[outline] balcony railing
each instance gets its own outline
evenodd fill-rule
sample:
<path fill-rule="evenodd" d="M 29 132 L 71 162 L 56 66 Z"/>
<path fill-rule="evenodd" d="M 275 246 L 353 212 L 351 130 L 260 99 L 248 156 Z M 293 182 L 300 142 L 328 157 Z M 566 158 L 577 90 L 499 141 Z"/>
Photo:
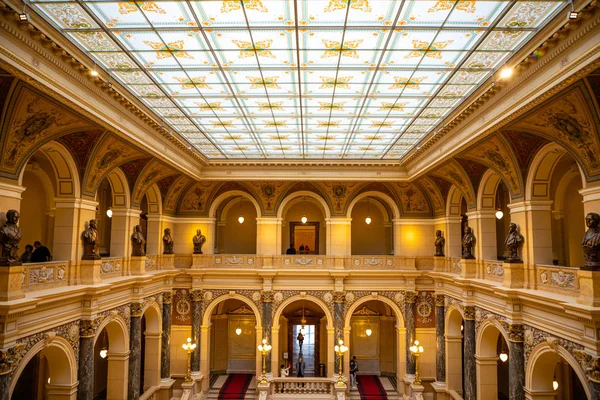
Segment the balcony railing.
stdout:
<path fill-rule="evenodd" d="M 310 399 L 332 399 L 335 397 L 334 388 L 335 382 L 330 378 L 316 378 L 308 377 L 302 378 L 289 377 L 285 378 L 274 378 L 270 386 L 270 398 L 275 399 L 289 399 L 303 397 Z"/>

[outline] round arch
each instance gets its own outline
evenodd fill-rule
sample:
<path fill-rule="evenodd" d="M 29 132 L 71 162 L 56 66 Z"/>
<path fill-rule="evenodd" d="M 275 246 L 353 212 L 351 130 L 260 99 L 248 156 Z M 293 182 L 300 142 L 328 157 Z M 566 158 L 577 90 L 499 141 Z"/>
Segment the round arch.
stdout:
<path fill-rule="evenodd" d="M 344 329 L 349 329 L 351 320 L 353 314 L 359 306 L 364 304 L 370 301 L 380 301 L 389 306 L 393 310 L 396 315 L 397 324 L 397 328 L 404 328 L 404 317 L 399 307 L 395 302 L 388 298 L 383 296 L 378 296 L 376 299 L 371 296 L 364 296 L 353 303 L 349 308 L 346 313 L 344 321 Z"/>
<path fill-rule="evenodd" d="M 383 193 L 376 191 L 367 191 L 369 192 L 364 192 L 356 196 L 351 202 L 348 207 L 346 215 L 347 218 L 351 218 L 353 207 L 362 199 L 368 197 L 373 197 L 378 198 L 382 200 L 387 203 L 392 211 L 392 219 L 398 219 L 401 217 L 399 209 L 397 205 L 393 199 L 389 196 Z M 388 213 L 386 212 L 384 215 Z"/>
<path fill-rule="evenodd" d="M 148 205 L 148 215 L 162 215 L 162 200 L 160 191 L 157 184 L 155 182 L 147 189 L 145 193 Z"/>
<path fill-rule="evenodd" d="M 129 351 L 129 330 L 126 321 L 119 315 L 114 315 L 104 319 L 97 328 L 94 342 L 95 344 L 104 328 L 107 331 L 109 340 L 111 353 L 124 353 Z"/>
<path fill-rule="evenodd" d="M 246 192 L 239 190 L 232 190 L 221 194 L 212 201 L 209 211 L 209 218 L 217 218 L 216 214 L 219 206 L 222 202 L 229 198 L 234 197 L 242 197 L 250 201 L 254 205 L 256 212 L 257 218 L 262 218 L 262 211 L 260 206 L 256 199 L 250 194 Z"/>
<path fill-rule="evenodd" d="M 464 316 L 464 310 L 454 304 L 450 304 L 446 309 L 445 318 L 445 346 L 446 378 L 447 386 L 449 390 L 453 390 L 458 393 L 462 393 L 463 387 L 463 354 L 464 350 L 462 342 L 463 335 L 461 328 L 463 324 Z"/>
<path fill-rule="evenodd" d="M 316 200 L 319 203 L 325 214 L 325 220 L 331 218 L 331 211 L 327 203 L 323 197 L 316 193 L 309 191 L 303 190 L 305 191 L 298 191 L 288 194 L 279 204 L 277 211 L 277 218 L 283 218 L 283 213 L 287 206 L 291 204 L 294 200 L 306 197 Z"/>
<path fill-rule="evenodd" d="M 508 344 L 509 340 L 508 335 L 502 326 L 497 320 L 488 318 L 483 321 L 480 325 L 476 337 L 476 354 L 480 356 L 484 356 L 488 357 L 496 354 L 496 344 L 498 335 L 502 335 L 503 338 Z M 496 328 L 497 332 L 494 332 L 492 328 Z"/>
<path fill-rule="evenodd" d="M 461 216 L 461 207 L 462 201 L 464 197 L 460 189 L 454 185 L 452 185 L 448 193 L 446 204 L 446 216 Z"/>
<path fill-rule="evenodd" d="M 105 177 L 108 181 L 110 185 L 112 193 L 112 207 L 119 208 L 129 208 L 131 203 L 129 184 L 128 183 L 125 175 L 121 169 L 115 166 Z"/>
<path fill-rule="evenodd" d="M 502 179 L 495 171 L 491 169 L 487 169 L 481 179 L 477 194 L 477 210 L 492 210 L 496 208 L 496 192 L 500 183 Z"/>
<path fill-rule="evenodd" d="M 209 326 L 211 323 L 211 317 L 213 312 L 218 305 L 225 300 L 234 299 L 242 301 L 244 304 L 248 305 L 253 312 L 256 319 L 256 326 L 257 330 L 262 328 L 262 321 L 261 314 L 258 308 L 253 301 L 246 297 L 236 293 L 232 295 L 230 294 L 226 294 L 218 297 L 211 302 L 207 307 L 204 313 L 202 322 L 202 326 Z"/>
<path fill-rule="evenodd" d="M 295 295 L 283 301 L 275 311 L 273 319 L 273 326 L 271 327 L 278 329 L 279 327 L 279 320 L 281 316 L 284 309 L 290 304 L 297 301 L 310 301 L 316 304 L 321 308 L 325 315 L 327 319 L 327 328 L 334 328 L 334 322 L 333 316 L 326 303 L 322 300 L 314 296 L 310 295 Z"/>
<path fill-rule="evenodd" d="M 569 169 L 565 175 L 563 175 L 556 187 L 554 198 L 553 206 L 554 210 L 560 211 L 564 210 L 564 201 L 566 197 L 566 192 L 569 185 L 576 178 L 581 176 L 579 171 L 575 169 Z"/>
<path fill-rule="evenodd" d="M 142 314 L 146 319 L 146 331 L 154 333 L 160 333 L 162 330 L 162 317 L 161 308 L 155 300 L 146 303 L 142 309 Z"/>
<path fill-rule="evenodd" d="M 9 394 L 9 398 L 12 397 L 13 392 L 20 376 L 27 365 L 36 354 L 43 350 L 48 360 L 51 385 L 58 385 L 70 388 L 74 388 L 78 381 L 77 375 L 78 371 L 78 365 L 74 351 L 69 342 L 65 339 L 59 336 L 52 336 L 35 344 L 24 356 L 14 373 L 10 387 Z"/>
<path fill-rule="evenodd" d="M 452 304 L 446 308 L 445 317 L 445 331 L 446 335 L 462 335 L 461 328 L 462 322 L 464 319 L 464 311 L 460 308 Z"/>
<path fill-rule="evenodd" d="M 591 398 L 591 390 L 588 383 L 588 379 L 577 360 L 572 356 L 570 352 L 563 347 L 555 343 L 551 343 L 545 341 L 535 346 L 529 355 L 525 369 L 525 386 L 526 392 L 532 393 L 539 392 L 553 392 L 552 386 L 554 370 L 555 365 L 561 358 L 569 364 L 579 379 L 585 391 L 587 398 Z M 554 366 L 549 369 L 549 365 Z"/>
<path fill-rule="evenodd" d="M 476 334 L 475 348 L 477 382 L 476 382 L 477 398 L 484 400 L 499 398 L 498 393 L 502 392 L 508 395 L 510 383 L 508 364 L 500 363 L 499 365 L 498 346 L 500 336 L 505 343 L 503 345 L 509 357 L 508 362 L 510 363 L 512 359 L 512 355 L 508 348 L 508 336 L 501 324 L 494 318 L 487 318 L 482 321 Z"/>

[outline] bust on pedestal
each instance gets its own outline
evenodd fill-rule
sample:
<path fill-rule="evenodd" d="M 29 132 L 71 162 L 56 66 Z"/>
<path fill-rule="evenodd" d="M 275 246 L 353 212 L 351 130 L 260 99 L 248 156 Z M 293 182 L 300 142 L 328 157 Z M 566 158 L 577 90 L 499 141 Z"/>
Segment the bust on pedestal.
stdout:
<path fill-rule="evenodd" d="M 136 225 L 133 234 L 131 235 L 132 255 L 134 257 L 140 257 L 145 256 L 145 251 L 144 246 L 146 241 L 142 233 L 140 225 Z"/>
<path fill-rule="evenodd" d="M 193 244 L 194 250 L 193 254 L 203 254 L 202 249 L 203 244 L 206 242 L 206 238 L 202 233 L 200 229 L 198 229 L 196 234 L 193 238 Z"/>
<path fill-rule="evenodd" d="M 440 257 L 444 257 L 444 252 L 445 238 L 443 237 L 443 233 L 441 230 L 437 230 L 436 233 L 435 241 L 434 243 L 436 250 L 435 256 Z"/>
<path fill-rule="evenodd" d="M 22 233 L 17 224 L 20 216 L 18 210 L 8 210 L 6 214 L 7 219 L 4 225 L 0 229 L 0 266 L 18 266 L 22 265 L 18 255 L 18 245 L 22 237 Z"/>
<path fill-rule="evenodd" d="M 171 235 L 171 231 L 169 227 L 164 230 L 163 243 L 163 254 L 174 254 L 174 242 Z"/>
<path fill-rule="evenodd" d="M 474 246 L 476 242 L 476 239 L 472 231 L 472 227 L 465 227 L 465 233 L 462 240 L 462 250 L 463 248 L 462 257 L 464 259 L 475 259 L 472 251 Z"/>
<path fill-rule="evenodd" d="M 594 270 L 599 269 L 600 265 L 600 215 L 596 213 L 588 213 L 586 216 L 586 225 L 588 229 L 585 234 L 582 241 L 582 246 L 585 258 L 584 268 Z"/>
<path fill-rule="evenodd" d="M 518 226 L 514 223 L 510 223 L 509 232 L 505 240 L 505 247 L 509 254 L 505 262 L 512 263 L 522 263 L 522 261 L 518 254 L 520 246 L 523 244 L 524 238 L 518 231 Z"/>
<path fill-rule="evenodd" d="M 85 229 L 81 234 L 81 239 L 83 244 L 84 252 L 83 250 L 82 260 L 97 260 L 101 259 L 97 251 L 97 238 L 98 234 L 97 227 L 97 221 L 94 219 L 90 220 Z"/>

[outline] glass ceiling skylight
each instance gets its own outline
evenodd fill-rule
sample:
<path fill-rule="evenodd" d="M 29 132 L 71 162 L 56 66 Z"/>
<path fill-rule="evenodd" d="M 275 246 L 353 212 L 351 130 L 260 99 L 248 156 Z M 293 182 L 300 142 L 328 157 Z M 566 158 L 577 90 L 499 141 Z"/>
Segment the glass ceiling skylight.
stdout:
<path fill-rule="evenodd" d="M 119 82 L 148 106 L 170 127 L 210 159 L 400 159 L 451 112 L 569 2 L 565 1 L 494 1 L 284 0 L 115 2 L 111 1 L 45 1 L 34 1 L 32 6 Z"/>

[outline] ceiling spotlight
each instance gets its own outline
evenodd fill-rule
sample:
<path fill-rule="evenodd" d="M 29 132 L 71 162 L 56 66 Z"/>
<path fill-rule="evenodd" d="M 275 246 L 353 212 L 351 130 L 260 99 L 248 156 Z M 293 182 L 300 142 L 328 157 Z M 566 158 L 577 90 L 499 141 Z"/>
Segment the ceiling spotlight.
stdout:
<path fill-rule="evenodd" d="M 28 14 L 25 13 L 25 12 L 18 14 L 19 20 L 19 21 L 24 22 L 28 21 Z"/>
<path fill-rule="evenodd" d="M 500 73 L 500 79 L 507 79 L 511 77 L 513 73 L 513 69 L 508 67 L 506 67 L 502 69 Z"/>
<path fill-rule="evenodd" d="M 94 76 L 98 76 L 99 75 L 96 69 L 95 70 L 95 66 L 94 69 L 90 71 L 90 75 L 96 77 Z"/>

